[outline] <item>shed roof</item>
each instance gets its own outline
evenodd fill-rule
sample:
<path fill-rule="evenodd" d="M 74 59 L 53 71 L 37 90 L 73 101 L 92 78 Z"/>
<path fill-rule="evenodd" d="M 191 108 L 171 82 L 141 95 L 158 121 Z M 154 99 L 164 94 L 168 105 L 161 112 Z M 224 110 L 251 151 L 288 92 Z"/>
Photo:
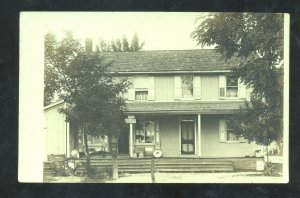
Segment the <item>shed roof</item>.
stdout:
<path fill-rule="evenodd" d="M 212 49 L 202 49 L 198 50 L 164 50 L 150 51 L 128 52 L 102 52 L 103 56 L 109 61 L 113 62 L 111 69 L 112 72 L 155 72 L 178 71 L 213 71 L 217 70 L 222 71 L 231 69 L 239 64 L 239 60 L 236 58 L 231 59 L 228 61 L 221 59 L 221 55 Z"/>
<path fill-rule="evenodd" d="M 244 101 L 219 101 L 213 102 L 193 101 L 183 101 L 179 102 L 137 102 L 127 103 L 128 113 L 169 113 L 173 112 L 176 113 L 233 113 L 238 110 L 244 105 Z"/>

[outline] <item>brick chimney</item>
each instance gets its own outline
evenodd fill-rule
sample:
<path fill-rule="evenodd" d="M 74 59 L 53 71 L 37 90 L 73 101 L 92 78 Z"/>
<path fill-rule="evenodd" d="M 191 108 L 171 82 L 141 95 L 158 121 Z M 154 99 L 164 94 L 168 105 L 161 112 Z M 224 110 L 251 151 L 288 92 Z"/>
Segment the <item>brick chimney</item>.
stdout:
<path fill-rule="evenodd" d="M 86 38 L 85 41 L 85 48 L 86 52 L 92 52 L 93 46 L 93 42 L 91 38 Z"/>

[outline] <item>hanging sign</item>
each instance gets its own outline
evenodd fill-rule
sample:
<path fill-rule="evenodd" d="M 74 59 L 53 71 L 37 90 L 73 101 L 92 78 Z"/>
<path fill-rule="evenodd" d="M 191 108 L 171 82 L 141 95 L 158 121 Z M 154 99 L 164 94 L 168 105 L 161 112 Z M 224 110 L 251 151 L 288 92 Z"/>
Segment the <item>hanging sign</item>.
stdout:
<path fill-rule="evenodd" d="M 136 119 L 132 118 L 129 118 L 125 119 L 125 122 L 131 124 L 135 124 L 136 123 Z"/>

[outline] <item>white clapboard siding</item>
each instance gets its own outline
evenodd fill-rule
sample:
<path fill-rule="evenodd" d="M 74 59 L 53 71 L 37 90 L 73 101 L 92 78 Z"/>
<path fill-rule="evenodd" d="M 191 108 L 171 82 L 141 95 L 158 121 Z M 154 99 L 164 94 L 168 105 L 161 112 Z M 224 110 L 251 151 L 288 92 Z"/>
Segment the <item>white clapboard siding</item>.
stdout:
<path fill-rule="evenodd" d="M 243 84 L 239 78 L 238 83 L 238 97 L 241 99 L 246 99 L 247 95 L 246 85 L 244 83 Z"/>
<path fill-rule="evenodd" d="M 174 100 L 174 77 L 172 76 L 156 76 L 155 79 L 155 100 L 158 101 L 167 101 Z"/>
<path fill-rule="evenodd" d="M 222 75 L 220 76 L 219 77 L 219 99 L 225 99 L 226 95 L 226 76 Z"/>
<path fill-rule="evenodd" d="M 177 100 L 181 99 L 181 77 L 179 76 L 175 76 L 174 79 L 174 99 Z"/>
<path fill-rule="evenodd" d="M 134 79 L 134 88 L 137 89 L 147 89 L 149 86 L 149 81 L 148 76 L 135 76 Z"/>
<path fill-rule="evenodd" d="M 227 133 L 226 120 L 224 119 L 219 119 L 219 142 L 226 142 L 227 140 Z"/>
<path fill-rule="evenodd" d="M 194 95 L 194 99 L 199 99 L 197 100 L 201 99 L 201 77 L 199 76 L 194 76 L 193 87 Z"/>
<path fill-rule="evenodd" d="M 135 85 L 134 78 L 135 77 L 129 77 L 128 79 L 131 83 L 131 84 L 128 90 L 128 95 L 127 93 L 128 97 L 128 100 L 133 101 L 131 100 L 135 100 L 135 90 L 134 83 Z"/>
<path fill-rule="evenodd" d="M 154 76 L 149 76 L 148 79 L 148 100 L 155 100 L 155 89 L 154 91 L 155 84 L 155 80 Z"/>

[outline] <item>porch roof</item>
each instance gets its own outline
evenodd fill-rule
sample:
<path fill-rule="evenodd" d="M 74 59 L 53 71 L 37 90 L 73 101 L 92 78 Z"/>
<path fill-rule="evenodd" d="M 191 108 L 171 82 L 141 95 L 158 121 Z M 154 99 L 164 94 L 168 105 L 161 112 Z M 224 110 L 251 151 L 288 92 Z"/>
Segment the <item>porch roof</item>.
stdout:
<path fill-rule="evenodd" d="M 203 101 L 176 101 L 174 102 L 137 102 L 127 103 L 127 112 L 130 113 L 197 113 L 214 114 L 218 114 L 218 113 L 222 114 L 233 113 L 243 107 L 244 103 L 243 101 L 218 101 L 214 102 L 208 101 L 207 102 Z"/>

